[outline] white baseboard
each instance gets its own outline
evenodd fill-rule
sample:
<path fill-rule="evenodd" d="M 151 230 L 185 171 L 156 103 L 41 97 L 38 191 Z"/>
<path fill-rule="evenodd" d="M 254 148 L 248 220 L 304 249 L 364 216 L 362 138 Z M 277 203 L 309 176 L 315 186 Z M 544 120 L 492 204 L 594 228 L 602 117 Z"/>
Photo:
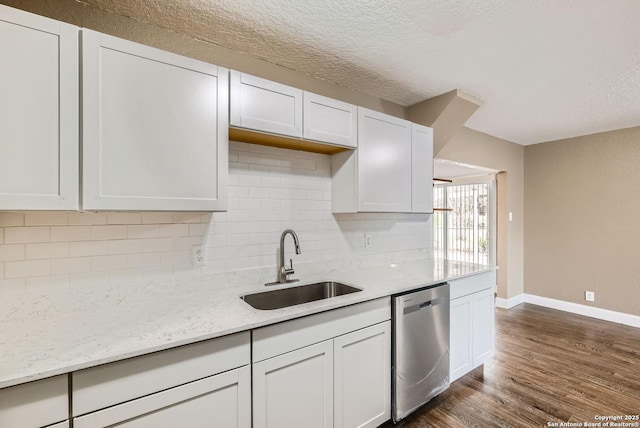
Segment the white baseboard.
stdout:
<path fill-rule="evenodd" d="M 579 304 L 524 293 L 509 299 L 496 298 L 496 306 L 509 309 L 510 308 L 524 302 L 559 310 L 603 320 L 622 324 L 640 328 L 640 316 Z"/>
<path fill-rule="evenodd" d="M 508 299 L 501 298 L 497 298 L 495 299 L 495 303 L 496 307 L 507 309 L 509 309 L 522 303 L 525 301 L 525 293 L 512 297 Z"/>

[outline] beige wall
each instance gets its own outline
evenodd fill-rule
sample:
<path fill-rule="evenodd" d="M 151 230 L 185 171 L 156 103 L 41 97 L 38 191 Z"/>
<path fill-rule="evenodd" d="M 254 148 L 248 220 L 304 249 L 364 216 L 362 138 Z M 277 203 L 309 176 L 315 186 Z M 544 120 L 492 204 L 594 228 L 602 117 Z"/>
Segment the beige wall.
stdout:
<path fill-rule="evenodd" d="M 72 0 L 56 0 L 52 1 L 34 0 L 0 0 L 0 3 L 72 24 L 180 54 L 207 62 L 252 74 L 299 88 L 403 118 L 407 118 L 407 112 L 405 107 L 325 81 L 224 48 L 214 44 L 194 39 L 170 30 L 158 27 Z"/>
<path fill-rule="evenodd" d="M 525 293 L 632 314 L 640 316 L 640 265 L 638 253 L 640 244 L 640 127 L 527 146 L 525 150 L 525 258 Z M 595 291 L 595 303 L 585 302 L 584 290 Z"/>
<path fill-rule="evenodd" d="M 498 297 L 509 298 L 520 294 L 524 291 L 523 270 L 523 255 L 524 225 L 523 221 L 524 151 L 523 146 L 466 128 L 462 128 L 451 139 L 438 154 L 438 158 L 461 162 L 507 172 L 498 176 L 498 192 L 500 200 L 497 219 L 499 232 L 498 241 Z M 508 211 L 513 213 L 513 221 L 507 222 Z"/>

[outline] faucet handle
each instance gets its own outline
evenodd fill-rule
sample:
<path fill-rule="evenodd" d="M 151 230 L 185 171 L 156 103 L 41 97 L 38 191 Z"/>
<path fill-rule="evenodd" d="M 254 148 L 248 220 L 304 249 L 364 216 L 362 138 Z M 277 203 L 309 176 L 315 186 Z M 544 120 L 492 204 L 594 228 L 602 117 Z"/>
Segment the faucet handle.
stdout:
<path fill-rule="evenodd" d="M 291 274 L 295 273 L 295 271 L 293 267 L 292 259 L 290 259 L 290 268 L 282 267 L 282 272 L 287 276 Z"/>

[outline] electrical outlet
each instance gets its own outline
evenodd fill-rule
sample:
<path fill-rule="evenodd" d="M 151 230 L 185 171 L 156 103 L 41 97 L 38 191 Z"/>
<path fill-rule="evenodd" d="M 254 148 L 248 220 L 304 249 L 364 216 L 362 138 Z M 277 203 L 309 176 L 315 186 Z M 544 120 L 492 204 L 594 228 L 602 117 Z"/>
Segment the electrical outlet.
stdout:
<path fill-rule="evenodd" d="M 585 300 L 588 301 L 594 302 L 595 300 L 595 293 L 592 291 L 585 291 Z"/>
<path fill-rule="evenodd" d="M 367 248 L 371 247 L 372 243 L 372 235 L 368 233 L 365 233 L 364 238 L 364 244 L 365 248 Z"/>
<path fill-rule="evenodd" d="M 192 247 L 192 265 L 195 266 L 202 266 L 206 264 L 204 250 L 203 250 L 201 245 L 195 245 L 193 246 Z"/>

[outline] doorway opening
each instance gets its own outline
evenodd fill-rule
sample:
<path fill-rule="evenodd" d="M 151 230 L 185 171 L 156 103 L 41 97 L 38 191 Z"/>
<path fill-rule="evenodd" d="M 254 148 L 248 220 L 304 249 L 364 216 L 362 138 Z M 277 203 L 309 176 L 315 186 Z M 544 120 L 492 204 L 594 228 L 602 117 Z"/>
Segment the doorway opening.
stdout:
<path fill-rule="evenodd" d="M 434 198 L 433 233 L 434 257 L 469 262 L 484 265 L 495 265 L 496 243 L 496 217 L 495 176 L 496 171 L 485 168 L 436 159 L 434 163 L 434 177 L 448 181 L 434 181 Z"/>

